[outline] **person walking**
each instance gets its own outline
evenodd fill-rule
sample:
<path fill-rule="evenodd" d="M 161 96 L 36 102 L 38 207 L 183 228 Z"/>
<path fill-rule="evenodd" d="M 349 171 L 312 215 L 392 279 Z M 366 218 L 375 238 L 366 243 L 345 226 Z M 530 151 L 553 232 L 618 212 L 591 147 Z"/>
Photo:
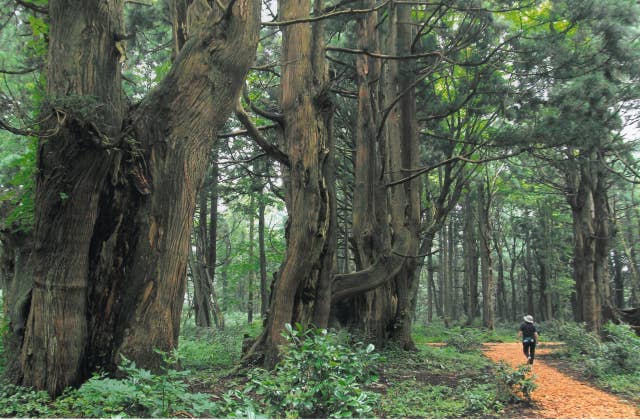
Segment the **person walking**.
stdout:
<path fill-rule="evenodd" d="M 527 315 L 523 317 L 524 322 L 520 326 L 518 333 L 518 337 L 522 338 L 523 348 L 524 355 L 527 357 L 527 363 L 532 365 L 535 357 L 535 351 L 538 340 L 538 332 L 534 322 L 533 316 Z"/>

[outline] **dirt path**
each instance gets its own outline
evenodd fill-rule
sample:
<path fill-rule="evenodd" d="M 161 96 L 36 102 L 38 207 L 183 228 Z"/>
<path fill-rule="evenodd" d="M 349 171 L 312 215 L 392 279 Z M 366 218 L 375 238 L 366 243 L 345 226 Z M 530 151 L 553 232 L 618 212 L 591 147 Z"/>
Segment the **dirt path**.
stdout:
<path fill-rule="evenodd" d="M 549 349 L 544 347 L 537 350 L 535 364 L 531 367 L 536 377 L 535 383 L 539 386 L 532 394 L 535 406 L 533 413 L 526 413 L 524 417 L 549 418 L 639 418 L 640 413 L 636 411 L 635 407 L 619 398 L 597 389 L 586 383 L 573 379 L 545 363 L 543 355 L 548 354 Z M 520 343 L 496 343 L 485 345 L 484 353 L 493 361 L 504 360 L 514 367 L 526 362 Z M 537 356 L 541 356 L 538 360 Z"/>

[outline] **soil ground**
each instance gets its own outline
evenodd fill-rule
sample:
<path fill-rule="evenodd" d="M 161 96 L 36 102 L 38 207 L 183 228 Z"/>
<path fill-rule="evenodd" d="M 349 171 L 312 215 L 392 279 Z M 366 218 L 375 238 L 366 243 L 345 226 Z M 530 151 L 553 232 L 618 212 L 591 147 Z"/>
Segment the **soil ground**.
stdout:
<path fill-rule="evenodd" d="M 546 345 L 536 351 L 536 358 L 532 367 L 532 371 L 536 378 L 537 389 L 532 393 L 533 403 L 531 407 L 524 407 L 508 414 L 514 418 L 640 418 L 640 413 L 633 404 L 596 388 L 589 384 L 574 378 L 558 370 L 545 361 L 545 355 L 549 354 L 552 346 Z M 526 363 L 526 359 L 522 351 L 522 345 L 518 343 L 491 343 L 484 346 L 484 352 L 486 356 L 495 361 L 504 360 L 514 367 Z"/>

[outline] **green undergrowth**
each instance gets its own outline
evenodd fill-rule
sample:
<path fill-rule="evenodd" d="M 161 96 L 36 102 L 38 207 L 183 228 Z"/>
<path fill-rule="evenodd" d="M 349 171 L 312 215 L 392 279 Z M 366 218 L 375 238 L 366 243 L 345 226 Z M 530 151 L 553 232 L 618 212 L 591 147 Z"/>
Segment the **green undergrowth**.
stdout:
<path fill-rule="evenodd" d="M 218 417 L 223 411 L 212 399 L 210 394 L 191 392 L 187 380 L 192 372 L 188 370 L 176 369 L 178 358 L 177 353 L 161 353 L 165 362 L 158 373 L 137 367 L 134 362 L 124 359 L 119 368 L 119 376 L 115 378 L 102 373 L 97 373 L 77 389 L 68 388 L 58 399 L 52 400 L 46 392 L 4 383 L 0 384 L 0 417 L 53 417 L 76 418 L 107 418 L 111 417 L 126 418 L 163 418 L 179 416 L 185 412 L 192 416 Z"/>
<path fill-rule="evenodd" d="M 600 337 L 590 332 L 586 331 L 585 326 L 581 324 L 555 321 L 546 323 L 544 327 L 548 332 L 549 338 L 565 343 L 559 349 L 553 352 L 552 357 L 569 364 L 573 370 L 592 380 L 601 387 L 634 400 L 636 404 L 640 404 L 640 339 L 628 325 L 618 325 L 611 323 L 604 326 Z"/>
<path fill-rule="evenodd" d="M 501 399 L 492 364 L 478 352 L 461 352 L 454 347 L 437 347 L 419 346 L 420 350 L 416 352 L 395 351 L 391 350 L 382 353 L 387 362 L 384 366 L 379 388 L 382 394 L 380 408 L 376 414 L 381 417 L 396 418 L 460 418 L 497 416 L 502 410 L 506 402 Z"/>
<path fill-rule="evenodd" d="M 351 418 L 370 417 L 378 400 L 377 394 L 364 388 L 377 382 L 376 366 L 379 361 L 379 355 L 375 353 L 373 345 L 359 342 L 353 343 L 348 335 L 332 333 L 324 329 L 305 329 L 299 325 L 294 326 L 288 325 L 283 335 L 287 343 L 282 349 L 282 358 L 273 371 L 255 368 L 247 373 L 248 380 L 242 388 L 225 394 L 224 399 L 230 412 L 242 417 L 249 417 L 257 412 L 266 417 L 283 418 Z"/>
<path fill-rule="evenodd" d="M 228 322 L 224 331 L 194 327 L 187 322 L 182 331 L 180 349 L 176 352 L 163 355 L 165 362 L 160 372 L 149 372 L 124 359 L 115 378 L 99 372 L 77 389 L 70 389 L 54 401 L 46 393 L 0 383 L 0 417 L 132 417 L 301 418 L 417 417 L 440 418 L 498 417 L 506 405 L 518 400 L 530 377 L 509 368 L 496 366 L 482 356 L 480 345 L 487 336 L 485 332 L 456 328 L 447 335 L 447 346 L 423 346 L 427 335 L 416 334 L 419 351 L 410 352 L 389 348 L 379 351 L 356 336 L 319 329 L 306 330 L 300 326 L 289 326 L 284 334 L 283 358 L 273 371 L 257 368 L 237 372 L 243 339 L 257 335 L 260 329 L 259 323 L 248 326 L 242 322 Z"/>
<path fill-rule="evenodd" d="M 517 325 L 507 324 L 498 324 L 494 330 L 489 330 L 478 325 L 457 325 L 446 327 L 442 321 L 436 321 L 425 325 L 417 325 L 414 327 L 413 334 L 416 344 L 439 343 L 446 343 L 465 350 L 475 347 L 479 347 L 482 343 L 491 342 L 515 342 L 517 334 Z"/>

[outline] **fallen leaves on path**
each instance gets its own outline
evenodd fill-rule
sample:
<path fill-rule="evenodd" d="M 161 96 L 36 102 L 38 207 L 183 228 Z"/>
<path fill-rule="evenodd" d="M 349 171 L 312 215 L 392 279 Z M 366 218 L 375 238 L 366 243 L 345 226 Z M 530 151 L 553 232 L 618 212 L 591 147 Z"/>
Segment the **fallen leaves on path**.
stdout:
<path fill-rule="evenodd" d="M 536 407 L 534 414 L 535 418 L 640 418 L 634 406 L 616 397 L 585 383 L 574 379 L 548 365 L 544 361 L 544 354 L 548 354 L 549 350 L 540 347 L 536 353 L 536 359 L 532 369 L 533 373 L 536 377 L 535 381 L 538 387 L 532 394 L 533 401 Z M 526 359 L 522 352 L 522 345 L 518 343 L 494 343 L 485 345 L 484 354 L 494 361 L 504 360 L 513 367 L 526 363 Z M 541 361 L 537 356 L 543 356 Z"/>

